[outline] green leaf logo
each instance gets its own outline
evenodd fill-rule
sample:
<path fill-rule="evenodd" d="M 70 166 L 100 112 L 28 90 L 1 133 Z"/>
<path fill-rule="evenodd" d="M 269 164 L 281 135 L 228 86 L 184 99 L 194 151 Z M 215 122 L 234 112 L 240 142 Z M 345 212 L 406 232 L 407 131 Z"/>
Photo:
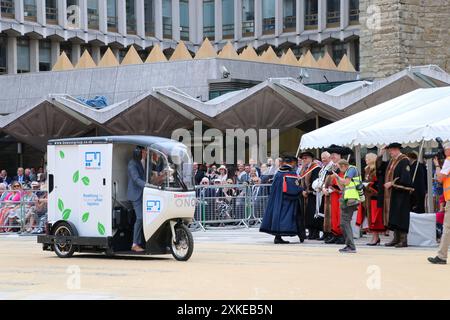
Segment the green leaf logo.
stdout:
<path fill-rule="evenodd" d="M 89 212 L 85 212 L 82 216 L 82 222 L 87 222 L 89 218 Z"/>
<path fill-rule="evenodd" d="M 58 201 L 58 208 L 60 212 L 61 210 L 61 213 L 64 209 L 64 205 L 63 200 L 59 198 Z"/>
<path fill-rule="evenodd" d="M 73 175 L 73 182 L 76 183 L 78 182 L 79 178 L 79 170 L 77 170 Z"/>
<path fill-rule="evenodd" d="M 90 184 L 90 181 L 88 177 L 86 176 L 85 176 L 81 179 L 84 185 L 87 186 Z"/>
<path fill-rule="evenodd" d="M 71 209 L 65 209 L 62 214 L 63 221 L 64 220 L 68 220 L 70 216 L 71 213 Z"/>
<path fill-rule="evenodd" d="M 98 231 L 100 235 L 104 235 L 105 233 L 105 229 L 104 225 L 102 225 L 99 221 L 97 226 L 98 230 Z"/>
<path fill-rule="evenodd" d="M 63 151 L 60 151 L 59 154 L 61 159 L 64 159 L 65 157 L 65 155 Z"/>

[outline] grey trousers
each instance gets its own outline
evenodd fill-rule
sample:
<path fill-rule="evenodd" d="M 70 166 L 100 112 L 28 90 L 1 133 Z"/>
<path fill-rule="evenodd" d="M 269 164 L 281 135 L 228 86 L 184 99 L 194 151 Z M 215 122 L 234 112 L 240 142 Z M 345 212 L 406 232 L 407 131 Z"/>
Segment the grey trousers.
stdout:
<path fill-rule="evenodd" d="M 342 205 L 341 207 L 341 216 L 340 225 L 345 241 L 346 246 L 350 247 L 352 249 L 356 249 L 354 242 L 353 232 L 351 224 L 352 218 L 354 213 L 357 209 L 357 206 L 351 206 L 342 208 Z"/>
<path fill-rule="evenodd" d="M 132 201 L 132 205 L 135 212 L 136 218 L 136 220 L 134 226 L 133 239 L 133 243 L 142 246 L 143 230 L 143 215 L 142 198 L 136 201 Z"/>

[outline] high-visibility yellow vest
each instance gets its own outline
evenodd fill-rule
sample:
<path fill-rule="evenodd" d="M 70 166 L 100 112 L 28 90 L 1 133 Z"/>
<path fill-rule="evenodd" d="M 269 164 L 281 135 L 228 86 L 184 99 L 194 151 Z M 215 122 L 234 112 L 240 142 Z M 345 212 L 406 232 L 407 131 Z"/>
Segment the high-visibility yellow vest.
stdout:
<path fill-rule="evenodd" d="M 444 197 L 446 201 L 449 201 L 450 199 L 450 177 L 445 177 L 443 180 L 443 185 Z M 447 157 L 447 161 L 450 161 L 450 157 Z"/>
<path fill-rule="evenodd" d="M 356 187 L 361 184 L 361 178 L 358 174 L 358 176 L 353 177 L 349 185 L 344 186 L 344 196 L 343 196 L 345 200 L 351 199 L 358 200 L 360 199 L 360 194 Z M 352 168 L 353 168 L 358 172 L 357 168 L 354 166 L 350 166 L 348 170 L 346 172 L 343 178 L 347 178 L 347 173 L 351 167 Z"/>

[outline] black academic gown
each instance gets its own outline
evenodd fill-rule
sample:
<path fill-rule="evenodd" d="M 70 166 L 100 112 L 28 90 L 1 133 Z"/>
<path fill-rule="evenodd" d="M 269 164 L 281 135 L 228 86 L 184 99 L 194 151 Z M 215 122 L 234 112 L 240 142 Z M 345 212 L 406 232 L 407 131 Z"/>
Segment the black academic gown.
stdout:
<path fill-rule="evenodd" d="M 425 196 L 427 192 L 427 170 L 424 164 L 416 161 L 411 166 L 411 177 L 413 177 L 416 169 L 417 163 L 418 163 L 417 173 L 413 182 L 414 191 L 411 195 L 411 211 L 417 213 L 425 213 Z"/>
<path fill-rule="evenodd" d="M 300 194 L 301 210 L 303 210 L 303 214 L 305 221 L 305 227 L 310 230 L 322 230 L 323 226 L 323 218 L 315 218 L 316 212 L 316 195 L 313 193 L 312 182 L 318 178 L 319 173 L 321 169 L 320 167 L 315 167 L 317 168 L 313 169 L 304 183 L 303 187 L 308 190 L 308 195 L 306 199 Z"/>
<path fill-rule="evenodd" d="M 410 217 L 410 208 L 411 210 L 410 201 L 411 195 L 409 191 L 394 187 L 392 187 L 389 215 L 389 223 L 388 228 L 391 230 L 403 232 L 407 233 L 409 231 Z M 412 172 L 409 161 L 407 158 L 400 161 L 395 168 L 393 178 L 398 178 L 395 182 L 396 185 L 407 187 L 412 187 Z"/>
<path fill-rule="evenodd" d="M 283 192 L 284 175 L 295 175 L 296 171 L 291 167 L 285 165 L 280 168 L 274 177 L 274 180 L 270 189 L 270 193 L 267 205 L 261 225 L 260 232 L 268 233 L 277 236 L 294 236 L 298 235 L 297 220 L 296 222 L 298 206 L 298 196 L 290 196 Z M 300 186 L 299 186 L 298 192 L 302 191 Z"/>

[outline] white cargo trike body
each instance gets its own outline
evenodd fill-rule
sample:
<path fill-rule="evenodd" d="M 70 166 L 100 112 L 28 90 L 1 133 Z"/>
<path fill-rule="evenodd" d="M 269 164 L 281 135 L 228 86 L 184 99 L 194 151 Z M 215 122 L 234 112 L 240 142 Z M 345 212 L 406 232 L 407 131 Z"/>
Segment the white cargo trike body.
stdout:
<path fill-rule="evenodd" d="M 43 244 L 43 250 L 51 250 L 61 257 L 70 257 L 75 252 L 104 252 L 109 255 L 120 254 L 138 254 L 131 251 L 135 215 L 131 205 L 127 198 L 128 175 L 127 166 L 137 146 L 146 148 L 148 156 L 143 164 L 147 183 L 143 193 L 143 230 L 145 246 L 145 254 L 165 254 L 172 253 L 177 260 L 188 260 L 193 251 L 193 239 L 187 225 L 193 219 L 196 204 L 192 173 L 192 163 L 187 149 L 183 144 L 169 139 L 147 136 L 109 136 L 111 137 L 72 138 L 49 141 L 47 152 L 47 164 L 49 191 L 48 200 L 48 224 L 46 230 L 46 235 L 38 236 L 38 242 Z"/>

